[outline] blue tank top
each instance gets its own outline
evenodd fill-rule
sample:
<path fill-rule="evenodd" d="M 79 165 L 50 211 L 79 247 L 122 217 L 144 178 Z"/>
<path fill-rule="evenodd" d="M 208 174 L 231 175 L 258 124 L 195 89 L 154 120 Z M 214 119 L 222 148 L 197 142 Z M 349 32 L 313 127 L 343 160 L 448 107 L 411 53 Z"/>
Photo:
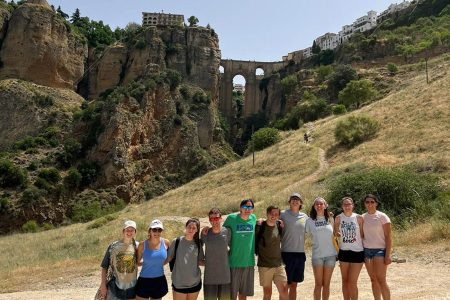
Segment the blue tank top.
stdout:
<path fill-rule="evenodd" d="M 141 270 L 140 277 L 147 278 L 153 278 L 160 277 L 164 275 L 164 271 L 163 266 L 165 261 L 167 257 L 167 250 L 165 246 L 164 239 L 161 239 L 160 246 L 158 250 L 154 250 L 148 249 L 148 240 L 144 242 L 143 261 L 142 269 Z"/>

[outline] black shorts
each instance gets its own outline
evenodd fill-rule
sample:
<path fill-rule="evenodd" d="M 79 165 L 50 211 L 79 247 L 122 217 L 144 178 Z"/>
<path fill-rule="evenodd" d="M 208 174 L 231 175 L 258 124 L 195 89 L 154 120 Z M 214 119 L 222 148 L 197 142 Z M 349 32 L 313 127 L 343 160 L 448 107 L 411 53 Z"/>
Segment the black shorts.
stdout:
<path fill-rule="evenodd" d="M 172 283 L 172 286 L 173 290 L 179 293 L 186 294 L 195 293 L 200 291 L 202 286 L 202 282 L 200 280 L 199 284 L 193 287 L 187 288 L 176 288 Z"/>
<path fill-rule="evenodd" d="M 150 298 L 157 299 L 161 298 L 168 293 L 168 286 L 167 281 L 165 276 L 160 276 L 162 277 L 150 278 L 139 277 L 137 281 L 136 288 L 136 295 L 142 298 L 146 298 L 146 299 Z"/>
<path fill-rule="evenodd" d="M 363 263 L 365 258 L 364 251 L 357 252 L 349 250 L 339 250 L 338 258 L 340 262 L 355 263 Z"/>
<path fill-rule="evenodd" d="M 281 252 L 283 263 L 285 264 L 285 268 L 287 277 L 288 284 L 295 282 L 304 282 L 304 275 L 306 256 L 304 252 Z"/>

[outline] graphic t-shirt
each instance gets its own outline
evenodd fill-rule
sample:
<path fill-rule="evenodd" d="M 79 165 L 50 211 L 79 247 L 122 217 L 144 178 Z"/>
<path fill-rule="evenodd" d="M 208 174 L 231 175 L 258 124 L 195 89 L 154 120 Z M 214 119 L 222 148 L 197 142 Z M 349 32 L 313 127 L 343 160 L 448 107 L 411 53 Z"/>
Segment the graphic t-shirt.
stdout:
<path fill-rule="evenodd" d="M 201 239 L 205 246 L 205 257 L 204 280 L 204 284 L 213 284 L 217 285 L 222 284 L 227 284 L 231 282 L 230 275 L 230 269 L 228 259 L 228 245 L 230 244 L 231 234 L 228 228 L 222 227 L 220 233 L 214 233 L 211 228 L 206 235 L 202 234 Z"/>
<path fill-rule="evenodd" d="M 363 214 L 364 224 L 363 228 L 364 234 L 364 238 L 363 243 L 365 248 L 376 249 L 385 249 L 386 245 L 384 232 L 383 225 L 391 222 L 389 217 L 385 214 L 377 210 L 374 214 L 370 214 L 366 213 Z"/>
<path fill-rule="evenodd" d="M 284 223 L 283 233 L 281 246 L 282 252 L 305 252 L 304 248 L 305 228 L 305 224 L 308 217 L 305 213 L 300 212 L 296 213 L 289 209 L 282 212 L 280 218 Z"/>
<path fill-rule="evenodd" d="M 363 247 L 360 231 L 359 225 L 357 219 L 357 214 L 353 213 L 350 217 L 346 217 L 342 212 L 339 216 L 340 218 L 340 232 L 341 236 L 339 246 L 340 244 L 340 249 L 345 250 L 349 250 L 357 252 L 364 251 Z"/>
<path fill-rule="evenodd" d="M 312 238 L 312 259 L 321 258 L 338 255 L 337 254 L 332 242 L 333 234 L 333 227 L 330 222 L 326 220 L 323 216 L 319 216 L 315 219 L 309 218 L 306 222 L 306 232 L 310 234 Z"/>
<path fill-rule="evenodd" d="M 256 216 L 252 213 L 247 220 L 243 220 L 239 215 L 240 214 L 235 213 L 228 216 L 225 222 L 224 221 L 224 226 L 231 230 L 231 246 L 229 258 L 229 263 L 231 268 L 244 267 L 249 267 L 255 265 L 254 249 L 254 245 L 256 220 Z"/>
<path fill-rule="evenodd" d="M 120 241 L 116 241 L 111 244 L 108 247 L 100 267 L 107 269 L 111 264 L 113 272 L 113 276 L 117 279 L 115 281 L 118 288 L 121 289 L 127 289 L 135 286 L 137 279 L 137 269 L 136 254 L 135 245 L 132 244 L 128 245 Z"/>

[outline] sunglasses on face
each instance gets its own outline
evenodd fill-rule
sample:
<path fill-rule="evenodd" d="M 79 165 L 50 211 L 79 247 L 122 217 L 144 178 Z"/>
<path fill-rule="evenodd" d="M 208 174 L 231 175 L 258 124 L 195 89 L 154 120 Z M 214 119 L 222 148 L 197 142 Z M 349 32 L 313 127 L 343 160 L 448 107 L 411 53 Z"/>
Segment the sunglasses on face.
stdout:
<path fill-rule="evenodd" d="M 151 231 L 153 232 L 157 232 L 161 233 L 163 230 L 164 229 L 158 228 L 152 228 Z"/>
<path fill-rule="evenodd" d="M 209 220 L 212 221 L 218 221 L 222 218 L 220 217 L 210 217 Z"/>
<path fill-rule="evenodd" d="M 240 207 L 244 210 L 252 210 L 253 208 L 253 206 L 247 206 L 245 205 Z"/>

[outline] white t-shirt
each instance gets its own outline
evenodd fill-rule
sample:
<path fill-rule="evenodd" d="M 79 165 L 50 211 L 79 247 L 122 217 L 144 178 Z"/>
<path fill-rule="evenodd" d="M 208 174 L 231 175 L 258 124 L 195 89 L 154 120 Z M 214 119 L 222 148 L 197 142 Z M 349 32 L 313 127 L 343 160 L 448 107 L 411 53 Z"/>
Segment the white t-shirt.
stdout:
<path fill-rule="evenodd" d="M 323 216 L 320 217 L 318 216 L 315 221 L 311 218 L 307 219 L 306 224 L 306 232 L 310 234 L 312 238 L 312 258 L 322 258 L 332 256 L 336 256 L 337 254 L 332 242 L 333 234 L 333 227 L 329 221 L 327 222 Z"/>
<path fill-rule="evenodd" d="M 364 250 L 358 221 L 357 220 L 357 214 L 353 212 L 350 217 L 345 216 L 343 212 L 339 215 L 340 219 L 340 225 L 339 223 L 340 233 L 341 234 L 339 244 L 341 250 L 348 250 L 356 252 L 360 252 Z"/>
<path fill-rule="evenodd" d="M 363 216 L 364 224 L 363 228 L 364 234 L 364 238 L 363 243 L 365 248 L 374 249 L 385 249 L 386 245 L 384 232 L 383 225 L 389 223 L 391 223 L 390 219 L 386 214 L 379 211 L 377 211 L 373 214 L 365 213 L 361 216 Z"/>

